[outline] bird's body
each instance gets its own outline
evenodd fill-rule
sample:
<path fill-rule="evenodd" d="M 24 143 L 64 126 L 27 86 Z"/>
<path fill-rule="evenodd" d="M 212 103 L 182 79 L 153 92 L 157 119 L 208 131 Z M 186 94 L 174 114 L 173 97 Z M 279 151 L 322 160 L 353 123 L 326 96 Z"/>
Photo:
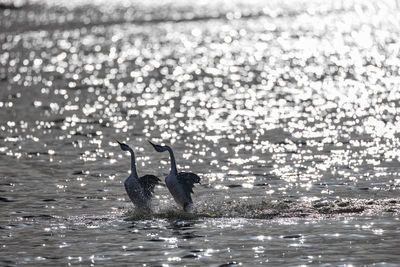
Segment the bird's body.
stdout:
<path fill-rule="evenodd" d="M 152 175 L 146 175 L 139 178 L 136 170 L 135 157 L 133 150 L 127 145 L 119 142 L 121 149 L 125 151 L 129 151 L 131 155 L 131 173 L 129 177 L 125 180 L 124 185 L 127 193 L 130 199 L 135 206 L 138 210 L 147 211 L 151 211 L 151 200 L 155 185 L 160 181 L 156 176 Z"/>
<path fill-rule="evenodd" d="M 176 175 L 170 173 L 165 179 L 166 184 L 176 203 L 183 207 L 184 211 L 189 211 L 192 209 L 193 203 L 191 196 L 193 192 L 192 188 L 194 187 L 194 183 L 200 183 L 200 178 L 196 174 L 192 173 L 181 172 Z"/>
<path fill-rule="evenodd" d="M 185 205 L 192 205 L 192 200 L 190 194 L 191 193 L 187 194 L 179 182 L 176 175 L 172 175 L 170 174 L 165 178 L 165 182 L 167 187 L 174 199 L 176 203 L 178 203 L 180 206 L 185 207 Z"/>
<path fill-rule="evenodd" d="M 169 191 L 173 197 L 176 203 L 181 206 L 187 212 L 191 210 L 193 205 L 193 202 L 191 197 L 191 193 L 193 193 L 193 188 L 195 183 L 200 183 L 200 177 L 194 173 L 182 172 L 178 173 L 173 152 L 169 146 L 163 146 L 155 145 L 150 142 L 153 146 L 157 152 L 169 151 L 171 163 L 171 168 L 170 173 L 166 176 L 165 181 L 167 187 Z"/>
<path fill-rule="evenodd" d="M 139 178 L 135 177 L 131 175 L 125 180 L 124 185 L 127 193 L 129 197 L 132 202 L 138 209 L 145 210 L 151 210 L 151 200 L 155 185 L 157 184 L 159 180 L 156 176 L 150 175 L 146 175 Z"/>

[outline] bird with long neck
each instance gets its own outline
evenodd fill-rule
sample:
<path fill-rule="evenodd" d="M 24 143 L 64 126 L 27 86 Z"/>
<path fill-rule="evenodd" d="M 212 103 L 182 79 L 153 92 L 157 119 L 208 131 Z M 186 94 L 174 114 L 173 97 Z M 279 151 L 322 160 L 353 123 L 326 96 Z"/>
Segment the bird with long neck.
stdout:
<path fill-rule="evenodd" d="M 139 178 L 136 168 L 135 155 L 133 149 L 127 145 L 118 141 L 117 141 L 123 151 L 128 151 L 131 156 L 131 173 L 129 177 L 124 181 L 124 185 L 127 193 L 132 202 L 138 210 L 145 211 L 151 211 L 151 200 L 155 185 L 159 183 L 160 179 L 153 175 L 145 175 Z"/>
<path fill-rule="evenodd" d="M 157 152 L 161 152 L 168 151 L 170 156 L 170 162 L 171 166 L 170 173 L 166 176 L 165 181 L 166 185 L 173 197 L 176 203 L 182 207 L 184 211 L 188 212 L 192 210 L 193 204 L 191 193 L 193 193 L 193 188 L 195 183 L 200 183 L 200 177 L 194 173 L 184 172 L 178 172 L 177 168 L 174 154 L 172 148 L 168 146 L 164 146 L 153 144 L 152 142 L 148 141 L 153 147 Z"/>

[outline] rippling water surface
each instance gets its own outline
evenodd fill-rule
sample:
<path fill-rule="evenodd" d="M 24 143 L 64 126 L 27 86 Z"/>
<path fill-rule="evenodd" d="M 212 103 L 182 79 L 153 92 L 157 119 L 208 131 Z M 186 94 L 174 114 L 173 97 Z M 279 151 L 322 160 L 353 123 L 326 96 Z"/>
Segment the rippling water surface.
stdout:
<path fill-rule="evenodd" d="M 89 5 L 76 0 L 64 3 L 48 0 L 44 6 L 42 1 L 3 2 L 0 6 L 0 221 L 0 265 L 133 265 L 231 265 L 374 264 L 379 265 L 398 264 L 400 189 L 400 25 L 395 1 L 356 1 L 351 4 L 322 1 L 271 1 L 267 4 L 255 1 L 213 2 L 160 1 L 147 3 L 120 1 L 109 4 L 99 0 Z M 169 171 L 168 155 L 155 152 L 146 140 L 172 145 L 176 155 L 179 170 L 196 172 L 203 182 L 194 189 L 195 211 L 191 214 L 180 213 L 164 185 L 155 189 L 154 215 L 136 213 L 124 190 L 123 181 L 129 174 L 130 157 L 117 147 L 116 139 L 129 143 L 136 152 L 139 175 L 152 174 L 164 178 Z"/>

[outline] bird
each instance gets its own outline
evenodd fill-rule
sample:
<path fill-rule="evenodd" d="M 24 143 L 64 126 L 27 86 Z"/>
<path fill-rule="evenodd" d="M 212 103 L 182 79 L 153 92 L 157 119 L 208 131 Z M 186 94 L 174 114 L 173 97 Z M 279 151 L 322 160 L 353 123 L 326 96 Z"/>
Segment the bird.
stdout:
<path fill-rule="evenodd" d="M 116 140 L 120 146 L 123 151 L 129 151 L 131 156 L 131 173 L 129 177 L 124 181 L 124 185 L 127 193 L 130 199 L 135 206 L 139 211 L 151 212 L 151 199 L 154 192 L 154 188 L 161 180 L 157 177 L 153 175 L 145 175 L 139 178 L 136 170 L 135 157 L 134 151 L 127 144 L 119 142 L 120 141 Z"/>
<path fill-rule="evenodd" d="M 176 203 L 182 207 L 185 212 L 190 212 L 193 207 L 193 203 L 191 195 L 195 183 L 200 183 L 200 178 L 196 173 L 182 172 L 178 173 L 174 155 L 173 150 L 167 145 L 163 146 L 154 144 L 148 140 L 148 141 L 153 147 L 157 152 L 161 152 L 168 151 L 170 156 L 171 169 L 169 174 L 166 176 L 165 181 L 166 185 L 173 197 Z"/>

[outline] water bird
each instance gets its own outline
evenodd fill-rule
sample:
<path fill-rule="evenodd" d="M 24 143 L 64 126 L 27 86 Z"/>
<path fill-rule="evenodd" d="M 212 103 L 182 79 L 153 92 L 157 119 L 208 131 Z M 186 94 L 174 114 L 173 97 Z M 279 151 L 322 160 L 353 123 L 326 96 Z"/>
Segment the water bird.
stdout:
<path fill-rule="evenodd" d="M 173 197 L 177 204 L 183 207 L 184 212 L 190 212 L 193 206 L 193 202 L 191 197 L 191 193 L 193 193 L 193 188 L 195 183 L 200 183 L 200 177 L 194 173 L 184 172 L 178 172 L 173 151 L 170 146 L 163 146 L 154 144 L 148 140 L 148 141 L 154 148 L 157 152 L 161 152 L 168 151 L 170 156 L 171 169 L 169 174 L 165 179 L 166 185 Z"/>
<path fill-rule="evenodd" d="M 145 175 L 139 178 L 136 170 L 135 157 L 134 150 L 126 144 L 120 142 L 116 140 L 120 146 L 123 151 L 129 151 L 131 156 L 131 173 L 129 177 L 125 180 L 124 185 L 127 193 L 132 202 L 138 210 L 142 211 L 151 212 L 151 200 L 155 185 L 156 185 L 160 182 L 159 178 L 153 175 Z"/>

